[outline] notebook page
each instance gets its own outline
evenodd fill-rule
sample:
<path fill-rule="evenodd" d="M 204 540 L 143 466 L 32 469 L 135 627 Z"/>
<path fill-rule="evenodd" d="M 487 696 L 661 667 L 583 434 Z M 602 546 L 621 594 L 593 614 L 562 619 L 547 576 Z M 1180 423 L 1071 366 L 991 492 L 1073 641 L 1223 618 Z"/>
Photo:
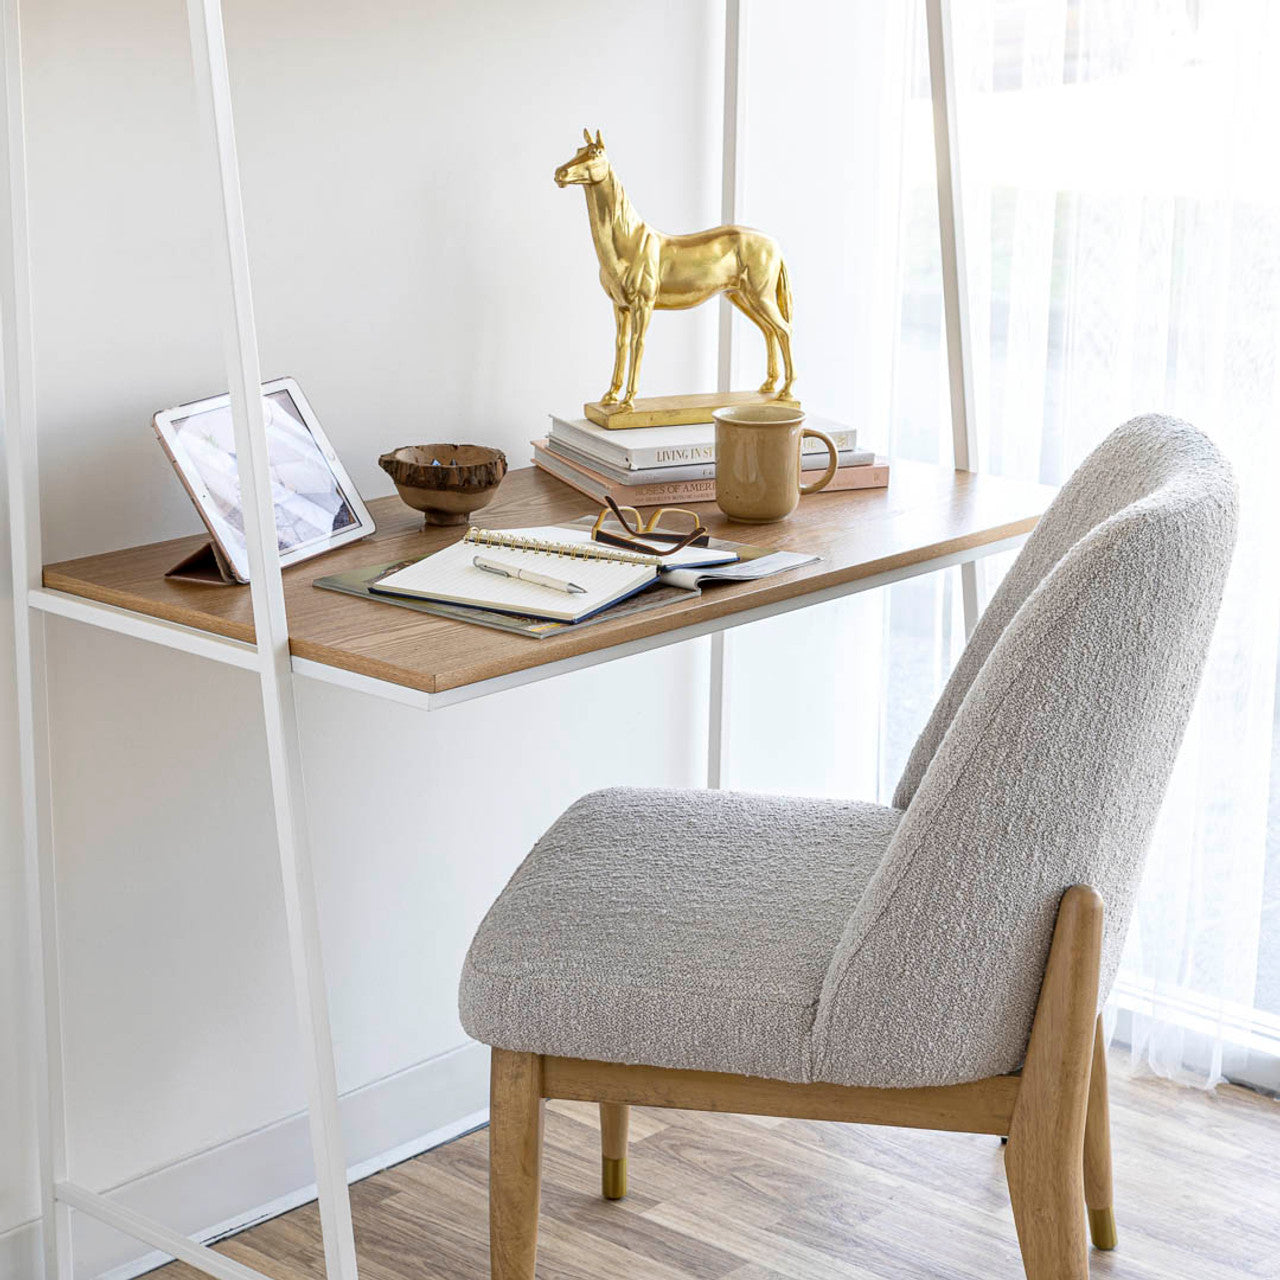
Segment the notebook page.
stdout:
<path fill-rule="evenodd" d="M 508 548 L 488 548 L 460 541 L 372 584 L 370 590 L 410 595 L 566 621 L 575 621 L 632 592 L 655 578 L 656 572 L 651 566 L 600 560 L 590 560 Z M 474 566 L 473 559 L 478 554 L 502 566 L 521 567 L 562 578 L 584 588 L 584 593 L 567 594 L 539 584 L 489 573 Z"/>

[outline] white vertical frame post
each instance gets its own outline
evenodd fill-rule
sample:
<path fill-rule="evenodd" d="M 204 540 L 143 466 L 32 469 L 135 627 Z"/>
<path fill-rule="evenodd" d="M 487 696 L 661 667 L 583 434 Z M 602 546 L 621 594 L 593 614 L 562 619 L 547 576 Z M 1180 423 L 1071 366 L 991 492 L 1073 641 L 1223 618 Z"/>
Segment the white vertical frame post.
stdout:
<path fill-rule="evenodd" d="M 744 126 L 745 100 L 743 77 L 745 34 L 745 0 L 726 0 L 723 84 L 721 223 L 729 224 L 736 221 L 741 203 L 743 166 L 740 157 L 740 141 Z M 710 638 L 710 686 L 707 765 L 707 786 L 719 790 L 727 777 L 728 720 L 728 635 L 718 630 Z M 733 308 L 726 297 L 720 299 L 717 360 L 717 390 L 723 392 L 732 389 L 733 363 Z"/>
<path fill-rule="evenodd" d="M 357 1271 L 316 900 L 305 815 L 305 794 L 282 578 L 277 548 L 261 392 L 261 382 L 229 76 L 220 0 L 187 0 L 196 88 L 204 125 L 210 134 L 221 217 L 217 247 L 226 269 L 223 333 L 249 563 L 255 634 L 295 998 L 302 1040 L 309 1116 L 328 1280 L 356 1280 Z"/>
<path fill-rule="evenodd" d="M 742 201 L 744 167 L 741 161 L 740 141 L 745 129 L 745 110 L 744 74 L 746 29 L 746 0 L 726 0 L 723 80 L 721 222 L 730 225 L 738 219 Z M 733 332 L 734 307 L 723 295 L 720 300 L 717 366 L 717 391 L 724 392 L 732 390 Z"/>
<path fill-rule="evenodd" d="M 67 1175 L 67 1156 L 59 949 L 51 803 L 48 711 L 44 617 L 30 606 L 30 593 L 43 585 L 25 135 L 19 0 L 4 0 L 0 26 L 4 73 L 4 202 L 0 216 L 6 221 L 0 284 L 0 336 L 4 351 L 4 419 L 12 564 L 16 691 L 27 911 L 30 1007 L 34 1043 L 43 1266 L 45 1280 L 71 1280 L 72 1264 L 69 1209 L 56 1200 L 55 1188 Z"/>
<path fill-rule="evenodd" d="M 723 788 L 727 774 L 726 752 L 729 727 L 729 708 L 727 700 L 728 674 L 726 669 L 727 635 L 726 631 L 715 631 L 709 639 L 710 647 L 707 771 L 707 786 L 711 789 Z"/>
<path fill-rule="evenodd" d="M 925 0 L 935 152 L 943 291 L 954 460 L 956 470 L 976 471 L 978 467 L 967 284 L 965 258 L 956 107 L 956 95 L 950 0 Z M 966 635 L 972 634 L 979 614 L 977 563 L 971 561 L 960 567 Z"/>

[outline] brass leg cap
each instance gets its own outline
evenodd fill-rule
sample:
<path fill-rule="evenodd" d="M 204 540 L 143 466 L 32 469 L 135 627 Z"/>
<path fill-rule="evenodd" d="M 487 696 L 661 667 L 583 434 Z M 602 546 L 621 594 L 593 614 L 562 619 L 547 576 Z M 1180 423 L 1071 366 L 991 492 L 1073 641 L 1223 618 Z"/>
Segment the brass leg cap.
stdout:
<path fill-rule="evenodd" d="M 1089 1209 L 1088 1216 L 1090 1233 L 1094 1247 L 1105 1251 L 1114 1250 L 1117 1246 L 1118 1240 L 1116 1223 L 1113 1208 Z"/>
<path fill-rule="evenodd" d="M 602 1193 L 605 1199 L 619 1200 L 627 1196 L 627 1160 L 623 1158 L 602 1157 Z"/>

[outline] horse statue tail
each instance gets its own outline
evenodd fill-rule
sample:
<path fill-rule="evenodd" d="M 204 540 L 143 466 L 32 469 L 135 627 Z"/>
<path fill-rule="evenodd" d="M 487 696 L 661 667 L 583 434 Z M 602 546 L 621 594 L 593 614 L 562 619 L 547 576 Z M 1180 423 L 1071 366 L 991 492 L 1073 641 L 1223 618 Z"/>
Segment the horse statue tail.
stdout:
<path fill-rule="evenodd" d="M 785 320 L 789 323 L 793 320 L 793 298 L 789 281 L 789 274 L 784 260 L 780 265 L 777 288 L 777 304 Z"/>

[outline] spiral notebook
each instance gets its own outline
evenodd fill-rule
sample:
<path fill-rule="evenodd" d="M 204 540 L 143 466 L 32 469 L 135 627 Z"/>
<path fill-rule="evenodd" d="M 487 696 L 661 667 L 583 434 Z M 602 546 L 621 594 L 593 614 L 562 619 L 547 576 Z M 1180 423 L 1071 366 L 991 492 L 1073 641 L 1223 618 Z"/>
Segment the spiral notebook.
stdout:
<path fill-rule="evenodd" d="M 644 589 L 657 579 L 660 567 L 704 565 L 735 560 L 737 555 L 707 548 L 688 548 L 674 556 L 661 558 L 600 545 L 560 527 L 501 531 L 470 529 L 461 541 L 368 584 L 372 593 L 432 600 L 567 622 L 578 622 Z M 504 578 L 477 568 L 472 562 L 477 553 L 514 568 L 521 567 L 568 580 L 584 589 L 581 593 L 567 594 L 546 586 L 514 578 Z"/>

